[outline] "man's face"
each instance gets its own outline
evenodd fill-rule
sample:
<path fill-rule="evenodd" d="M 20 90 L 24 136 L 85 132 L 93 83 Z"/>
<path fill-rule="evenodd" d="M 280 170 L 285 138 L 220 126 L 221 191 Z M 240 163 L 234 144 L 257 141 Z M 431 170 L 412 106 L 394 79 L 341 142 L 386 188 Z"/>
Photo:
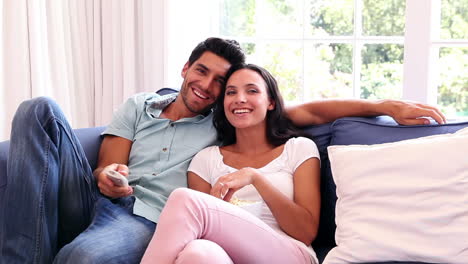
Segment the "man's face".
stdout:
<path fill-rule="evenodd" d="M 194 114 L 198 114 L 203 113 L 210 109 L 219 95 L 225 80 L 225 76 L 231 65 L 227 60 L 211 52 L 207 51 L 197 60 L 193 64 L 189 66 L 187 61 L 184 67 L 181 74 L 184 79 L 180 94 L 187 109 Z"/>

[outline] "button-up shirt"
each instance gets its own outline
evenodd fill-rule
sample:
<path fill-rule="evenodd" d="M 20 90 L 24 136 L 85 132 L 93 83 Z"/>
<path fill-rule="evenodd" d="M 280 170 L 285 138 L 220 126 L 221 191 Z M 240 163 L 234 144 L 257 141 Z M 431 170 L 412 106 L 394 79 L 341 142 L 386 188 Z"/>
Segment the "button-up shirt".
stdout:
<path fill-rule="evenodd" d="M 129 169 L 129 183 L 134 189 L 135 202 L 133 212 L 152 221 L 157 222 L 161 211 L 166 202 L 169 195 L 173 190 L 179 187 L 187 187 L 187 178 L 186 174 L 188 166 L 194 155 L 204 148 L 216 144 L 216 131 L 212 123 L 212 112 L 206 116 L 200 115 L 189 118 L 183 118 L 176 121 L 160 117 L 162 110 L 175 100 L 178 94 L 170 94 L 162 96 L 155 93 L 142 93 L 132 97 L 117 110 L 110 125 L 106 129 L 103 134 L 113 135 L 125 138 L 133 142 L 130 153 L 128 165 Z"/>

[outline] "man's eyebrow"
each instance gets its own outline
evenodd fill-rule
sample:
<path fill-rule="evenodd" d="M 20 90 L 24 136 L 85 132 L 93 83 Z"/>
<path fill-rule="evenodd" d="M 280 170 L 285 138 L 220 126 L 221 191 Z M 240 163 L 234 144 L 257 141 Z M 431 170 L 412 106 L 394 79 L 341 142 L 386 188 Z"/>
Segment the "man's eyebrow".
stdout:
<path fill-rule="evenodd" d="M 197 63 L 196 66 L 203 68 L 203 69 L 208 71 L 210 69 L 204 65 L 205 64 Z"/>
<path fill-rule="evenodd" d="M 197 63 L 196 66 L 199 67 L 203 68 L 206 71 L 210 71 L 210 69 L 208 67 L 201 63 Z M 225 75 L 218 75 L 216 76 L 224 82 L 226 81 Z"/>

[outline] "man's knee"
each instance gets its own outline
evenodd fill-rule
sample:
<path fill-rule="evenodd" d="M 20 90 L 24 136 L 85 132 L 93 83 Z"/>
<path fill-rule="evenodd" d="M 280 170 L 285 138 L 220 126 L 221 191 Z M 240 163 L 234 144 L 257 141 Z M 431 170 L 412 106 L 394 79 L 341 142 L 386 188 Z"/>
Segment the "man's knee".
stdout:
<path fill-rule="evenodd" d="M 194 240 L 187 244 L 185 248 L 180 252 L 176 260 L 176 264 L 190 263 L 195 264 L 212 263 L 231 264 L 233 263 L 231 259 L 224 249 L 220 246 L 213 242 L 208 240 L 198 239 L 199 240 Z"/>
<path fill-rule="evenodd" d="M 22 102 L 19 107 L 19 111 L 17 112 L 22 112 L 29 113 L 37 111 L 37 110 L 42 108 L 47 107 L 47 108 L 51 106 L 55 107 L 57 105 L 55 101 L 48 97 L 42 96 L 40 97 L 36 97 Z"/>
<path fill-rule="evenodd" d="M 48 112 L 55 112 L 54 109 L 59 109 L 59 107 L 55 101 L 51 98 L 42 96 L 43 97 L 38 97 L 27 100 L 21 103 L 15 115 L 15 119 L 24 118 L 30 120 L 32 116 L 42 116 Z"/>

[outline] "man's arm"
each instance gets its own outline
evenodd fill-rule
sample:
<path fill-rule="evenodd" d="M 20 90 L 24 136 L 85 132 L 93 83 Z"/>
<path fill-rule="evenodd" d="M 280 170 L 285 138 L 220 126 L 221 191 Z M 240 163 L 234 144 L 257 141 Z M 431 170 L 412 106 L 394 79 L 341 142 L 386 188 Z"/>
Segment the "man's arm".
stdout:
<path fill-rule="evenodd" d="M 406 125 L 429 124 L 429 117 L 442 124 L 446 121 L 444 115 L 435 107 L 420 103 L 395 100 L 376 100 L 354 99 L 329 99 L 325 100 L 319 100 L 289 107 L 285 110 L 295 125 L 300 126 L 329 123 L 341 117 L 352 116 L 369 116 L 388 115 L 394 118 L 399 124 Z"/>
<path fill-rule="evenodd" d="M 105 169 L 115 170 L 128 177 L 128 169 L 127 165 L 132 144 L 132 141 L 118 136 L 106 135 L 104 138 L 100 147 L 97 167 L 93 173 L 96 178 L 98 186 L 101 192 L 102 193 L 107 196 L 116 198 L 130 195 L 132 192 L 132 187 L 119 187 L 114 185 L 106 176 L 104 172 Z"/>

